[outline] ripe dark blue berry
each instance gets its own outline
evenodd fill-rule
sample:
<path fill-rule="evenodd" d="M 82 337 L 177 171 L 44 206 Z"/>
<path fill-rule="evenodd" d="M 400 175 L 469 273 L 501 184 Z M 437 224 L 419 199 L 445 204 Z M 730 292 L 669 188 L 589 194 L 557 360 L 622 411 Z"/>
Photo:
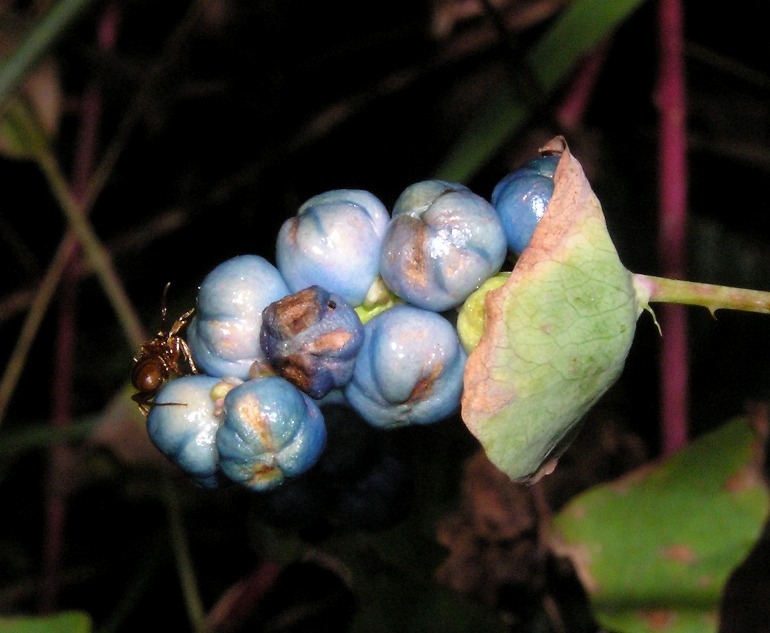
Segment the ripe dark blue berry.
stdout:
<path fill-rule="evenodd" d="M 503 178 L 494 188 L 491 198 L 492 203 L 500 216 L 507 241 L 509 250 L 519 255 L 529 243 L 536 227 L 546 210 L 554 189 L 553 176 L 559 160 L 559 156 L 541 156 Z"/>

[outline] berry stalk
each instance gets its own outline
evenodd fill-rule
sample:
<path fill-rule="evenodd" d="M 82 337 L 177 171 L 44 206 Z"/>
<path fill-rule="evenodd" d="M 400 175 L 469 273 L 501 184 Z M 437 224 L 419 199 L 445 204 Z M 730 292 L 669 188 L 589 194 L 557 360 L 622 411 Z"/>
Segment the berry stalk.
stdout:
<path fill-rule="evenodd" d="M 706 307 L 712 314 L 719 309 L 725 309 L 770 314 L 770 292 L 724 286 L 651 276 L 640 274 L 633 274 L 634 284 L 643 305 L 649 302 L 671 303 Z"/>

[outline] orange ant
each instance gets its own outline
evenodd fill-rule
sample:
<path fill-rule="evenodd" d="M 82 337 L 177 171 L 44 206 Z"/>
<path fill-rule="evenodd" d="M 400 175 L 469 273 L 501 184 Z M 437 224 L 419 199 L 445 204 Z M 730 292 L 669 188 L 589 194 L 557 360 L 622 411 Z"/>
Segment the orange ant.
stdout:
<path fill-rule="evenodd" d="M 188 375 L 198 373 L 189 348 L 186 342 L 179 334 L 180 330 L 186 326 L 194 312 L 194 308 L 186 312 L 176 320 L 168 331 L 165 330 L 166 320 L 166 296 L 170 283 L 164 287 L 161 309 L 161 329 L 153 338 L 141 345 L 139 355 L 134 358 L 134 365 L 130 381 L 137 392 L 132 397 L 144 415 L 148 415 L 157 394 L 172 372 L 181 375 Z"/>

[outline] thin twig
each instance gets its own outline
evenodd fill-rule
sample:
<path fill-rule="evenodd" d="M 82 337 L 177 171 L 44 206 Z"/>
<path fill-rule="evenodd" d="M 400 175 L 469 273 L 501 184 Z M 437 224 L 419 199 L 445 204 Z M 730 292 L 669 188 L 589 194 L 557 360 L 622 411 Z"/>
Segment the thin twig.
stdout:
<path fill-rule="evenodd" d="M 599 46 L 583 61 L 572 82 L 565 97 L 556 111 L 556 116 L 563 128 L 568 131 L 577 129 L 583 120 L 584 116 L 605 61 L 609 47 L 609 42 L 605 41 Z"/>
<path fill-rule="evenodd" d="M 47 310 L 67 263 L 77 247 L 77 240 L 74 234 L 68 233 L 59 245 L 52 261 L 33 299 L 12 352 L 7 362 L 0 384 L 0 425 L 4 419 L 9 403 L 22 372 L 25 362 Z"/>
<path fill-rule="evenodd" d="M 73 231 L 68 230 L 60 243 L 32 302 L 18 339 L 7 364 L 0 385 L 0 425 L 4 419 L 10 399 L 16 387 L 27 357 L 67 263 L 77 246 L 78 241 Z M 147 94 L 162 71 L 179 52 L 182 43 L 200 14 L 204 0 L 196 0 L 170 37 L 165 58 L 147 73 L 145 82 L 136 93 L 119 128 L 92 177 L 82 203 L 83 216 L 87 216 L 105 185 L 146 103 Z"/>
<path fill-rule="evenodd" d="M 62 552 L 67 513 L 67 500 L 70 492 L 64 467 L 71 458 L 71 449 L 65 445 L 53 445 L 49 452 L 46 498 L 45 502 L 46 514 L 41 581 L 40 610 L 47 613 L 54 610 L 60 587 Z M 76 259 L 72 256 L 64 273 L 65 283 L 61 292 L 58 329 L 54 357 L 55 367 L 52 391 L 52 427 L 63 428 L 70 426 L 72 413 L 72 390 L 77 326 L 76 311 L 78 280 Z M 73 198 L 81 207 L 96 155 L 101 124 L 102 96 L 100 77 L 96 76 L 84 91 L 80 107 L 80 125 L 75 149 L 72 192 Z M 114 49 L 121 14 L 115 2 L 109 4 L 97 23 L 97 42 L 100 51 L 104 53 Z"/>
<path fill-rule="evenodd" d="M 153 577 L 168 557 L 168 551 L 166 538 L 158 537 L 152 547 L 148 548 L 145 555 L 138 563 L 135 573 L 127 583 L 119 601 L 110 614 L 106 621 L 94 633 L 113 633 L 120 630 L 126 619 L 139 600 L 147 590 Z"/>
<path fill-rule="evenodd" d="M 189 212 L 177 207 L 172 207 L 157 214 L 147 221 L 133 226 L 121 234 L 107 242 L 108 249 L 116 258 L 127 253 L 133 253 L 145 247 L 156 239 L 162 238 L 185 226 L 189 218 Z M 35 297 L 35 290 L 39 286 L 35 285 L 17 290 L 6 295 L 0 302 L 0 324 L 12 318 L 17 314 L 26 310 L 30 307 Z M 76 257 L 76 272 L 79 280 L 94 273 L 88 262 L 81 257 Z M 74 241 L 74 234 L 69 235 Z"/>
<path fill-rule="evenodd" d="M 113 265 L 110 255 L 96 234 L 87 218 L 84 207 L 76 201 L 69 185 L 61 171 L 57 161 L 38 126 L 29 116 L 19 113 L 17 120 L 23 127 L 34 148 L 36 162 L 45 176 L 48 184 L 61 209 L 94 268 L 103 288 L 113 307 L 132 348 L 138 348 L 145 338 L 142 326 L 134 308 Z"/>
<path fill-rule="evenodd" d="M 199 592 L 194 568 L 190 554 L 186 531 L 183 523 L 178 494 L 171 480 L 166 479 L 164 489 L 164 500 L 166 508 L 172 547 L 175 557 L 177 569 L 188 616 L 192 630 L 196 633 L 206 633 L 205 620 L 205 613 Z"/>
<path fill-rule="evenodd" d="M 557 132 L 562 131 L 561 123 L 556 116 L 548 93 L 527 62 L 523 49 L 514 41 L 512 32 L 508 27 L 503 16 L 491 0 L 480 0 L 493 26 L 503 47 L 504 61 L 507 65 L 509 70 L 509 80 L 517 95 L 526 106 L 529 111 L 531 117 Z"/>
<path fill-rule="evenodd" d="M 48 53 L 57 40 L 75 20 L 82 16 L 92 0 L 61 0 L 53 5 L 51 10 L 37 21 L 31 31 L 27 33 L 19 45 L 0 67 L 0 117 L 1 119 L 11 98 L 23 83 L 29 72 L 44 55 Z"/>

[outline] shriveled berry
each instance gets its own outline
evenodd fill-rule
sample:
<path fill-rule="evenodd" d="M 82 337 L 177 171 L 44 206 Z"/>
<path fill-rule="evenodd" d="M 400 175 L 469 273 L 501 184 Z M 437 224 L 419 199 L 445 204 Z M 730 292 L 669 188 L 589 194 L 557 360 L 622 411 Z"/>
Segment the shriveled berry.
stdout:
<path fill-rule="evenodd" d="M 332 390 L 343 386 L 348 383 L 352 375 L 356 356 L 363 342 L 363 326 L 354 309 L 341 297 L 318 286 L 312 286 L 274 302 L 264 310 L 260 339 L 260 345 L 268 361 L 276 372 L 314 398 L 322 398 Z"/>

